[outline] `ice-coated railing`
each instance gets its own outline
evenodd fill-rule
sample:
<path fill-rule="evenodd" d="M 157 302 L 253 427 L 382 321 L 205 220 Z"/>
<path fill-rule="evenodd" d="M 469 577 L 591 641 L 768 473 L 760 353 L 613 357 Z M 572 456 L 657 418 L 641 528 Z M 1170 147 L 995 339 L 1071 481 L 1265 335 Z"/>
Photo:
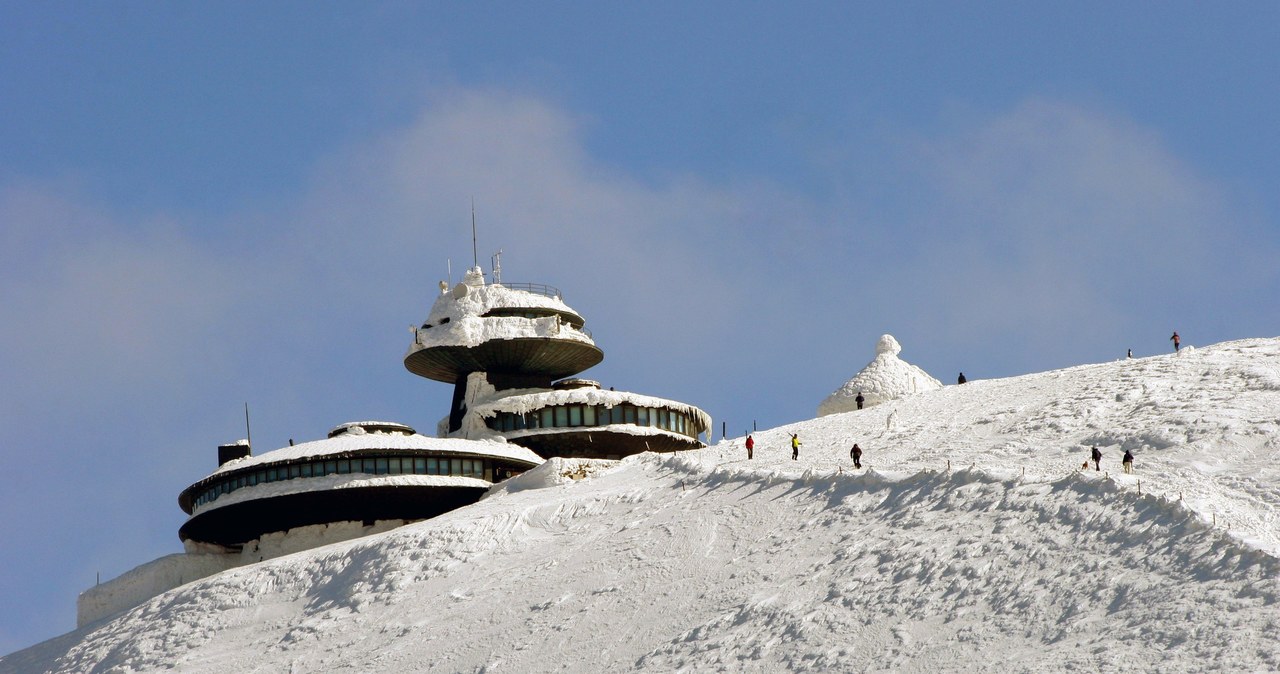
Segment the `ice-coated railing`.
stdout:
<path fill-rule="evenodd" d="M 504 283 L 497 284 L 506 288 L 525 291 L 545 296 L 556 300 L 563 301 L 563 297 L 559 289 L 548 285 L 536 283 Z"/>

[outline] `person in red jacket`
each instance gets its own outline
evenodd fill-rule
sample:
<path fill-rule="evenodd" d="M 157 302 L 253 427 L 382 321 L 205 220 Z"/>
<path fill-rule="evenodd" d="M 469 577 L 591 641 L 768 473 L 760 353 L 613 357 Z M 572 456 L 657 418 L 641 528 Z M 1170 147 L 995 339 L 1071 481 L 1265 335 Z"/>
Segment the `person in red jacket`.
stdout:
<path fill-rule="evenodd" d="M 745 443 L 746 451 L 747 449 L 748 460 L 751 460 L 753 456 L 754 441 L 752 436 L 748 435 Z"/>

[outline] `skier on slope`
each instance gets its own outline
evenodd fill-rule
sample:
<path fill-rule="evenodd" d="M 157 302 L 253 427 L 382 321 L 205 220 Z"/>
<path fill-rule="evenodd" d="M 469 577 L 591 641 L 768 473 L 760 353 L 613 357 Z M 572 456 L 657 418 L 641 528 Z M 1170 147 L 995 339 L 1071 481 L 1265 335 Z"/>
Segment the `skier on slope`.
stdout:
<path fill-rule="evenodd" d="M 863 451 L 857 443 L 855 443 L 850 450 L 850 455 L 854 463 L 855 468 L 860 469 L 862 466 L 860 461 Z"/>
<path fill-rule="evenodd" d="M 864 405 L 865 399 L 861 391 L 859 391 L 855 399 L 856 405 L 858 410 L 863 409 Z"/>
<path fill-rule="evenodd" d="M 1091 456 L 1092 461 L 1095 463 L 1095 471 L 1100 471 L 1100 461 L 1102 457 L 1101 452 L 1096 446 L 1092 447 Z"/>
<path fill-rule="evenodd" d="M 1170 338 L 1173 342 L 1175 349 L 1175 353 L 1179 352 L 1180 346 L 1180 338 L 1177 332 L 1175 330 Z"/>
<path fill-rule="evenodd" d="M 747 452 L 748 460 L 752 460 L 753 456 L 754 441 L 752 436 L 748 435 L 746 440 L 745 445 Z"/>
<path fill-rule="evenodd" d="M 1132 473 L 1132 467 L 1134 458 L 1130 450 L 1126 449 L 1125 453 L 1122 460 L 1123 469 L 1126 474 Z"/>
<path fill-rule="evenodd" d="M 793 460 L 798 460 L 799 450 L 802 443 L 798 438 L 798 435 L 793 433 L 791 437 L 791 443 L 793 451 Z"/>

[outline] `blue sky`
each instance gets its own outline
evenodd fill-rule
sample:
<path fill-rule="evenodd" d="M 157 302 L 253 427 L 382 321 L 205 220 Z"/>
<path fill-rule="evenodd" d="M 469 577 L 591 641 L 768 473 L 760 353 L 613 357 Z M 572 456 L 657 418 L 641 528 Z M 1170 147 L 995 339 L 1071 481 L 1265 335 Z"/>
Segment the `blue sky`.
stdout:
<path fill-rule="evenodd" d="M 340 422 L 383 418 L 429 431 L 447 410 L 450 388 L 405 372 L 401 357 L 451 263 L 454 281 L 471 258 L 470 209 L 475 200 L 482 263 L 501 248 L 504 279 L 554 284 L 586 319 L 607 359 L 585 374 L 615 387 L 699 404 L 734 434 L 812 417 L 819 402 L 870 361 L 879 334 L 895 334 L 906 358 L 943 380 L 993 378 L 1167 350 L 1175 328 L 1189 345 L 1280 334 L 1280 48 L 1280 6 L 1273 3 L 886 3 L 218 3 L 0 3 L 0 328 L 0 418 L 5 469 L 0 475 L 0 654 L 71 630 L 78 591 L 179 548 L 177 493 L 215 468 L 215 446 L 244 436 L 244 403 L 250 404 L 256 452 L 322 436 Z"/>

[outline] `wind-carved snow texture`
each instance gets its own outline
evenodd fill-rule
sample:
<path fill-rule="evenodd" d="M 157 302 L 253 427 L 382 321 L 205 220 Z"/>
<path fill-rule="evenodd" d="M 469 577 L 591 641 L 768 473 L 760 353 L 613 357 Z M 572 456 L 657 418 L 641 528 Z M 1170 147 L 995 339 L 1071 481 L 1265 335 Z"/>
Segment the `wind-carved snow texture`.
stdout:
<path fill-rule="evenodd" d="M 568 672 L 985 671 L 1280 671 L 1280 565 L 1274 512 L 1280 503 L 1277 454 L 1280 450 L 1280 339 L 1257 339 L 1200 348 L 1197 352 L 1100 364 L 1008 379 L 971 382 L 756 434 L 755 458 L 748 462 L 740 439 L 677 455 L 644 454 L 615 463 L 552 461 L 492 490 L 488 498 L 433 520 L 232 570 L 180 587 L 121 615 L 0 659 L 0 671 L 283 671 Z M 1093 443 L 1104 451 L 1103 471 L 1079 470 Z M 856 440 L 866 449 L 863 471 L 852 471 L 847 449 Z M 1119 456 L 1127 446 L 1138 458 L 1134 475 L 1119 473 Z M 796 462 L 786 442 L 794 431 L 805 442 Z"/>
<path fill-rule="evenodd" d="M 867 366 L 824 400 L 819 406 L 817 415 L 822 416 L 857 410 L 856 398 L 860 393 L 864 398 L 864 405 L 868 407 L 906 396 L 942 388 L 942 384 L 923 370 L 900 359 L 901 346 L 892 335 L 885 334 L 880 337 L 876 346 L 876 356 Z"/>

